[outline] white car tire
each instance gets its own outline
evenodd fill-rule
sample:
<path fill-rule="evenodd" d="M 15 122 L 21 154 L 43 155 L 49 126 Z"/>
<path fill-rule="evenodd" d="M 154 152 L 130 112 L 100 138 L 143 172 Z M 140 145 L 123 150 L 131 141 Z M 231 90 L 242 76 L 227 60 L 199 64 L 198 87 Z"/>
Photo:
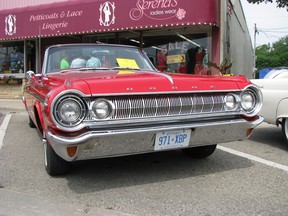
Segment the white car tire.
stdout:
<path fill-rule="evenodd" d="M 282 122 L 282 130 L 284 134 L 287 144 L 288 142 L 288 118 L 284 118 Z"/>

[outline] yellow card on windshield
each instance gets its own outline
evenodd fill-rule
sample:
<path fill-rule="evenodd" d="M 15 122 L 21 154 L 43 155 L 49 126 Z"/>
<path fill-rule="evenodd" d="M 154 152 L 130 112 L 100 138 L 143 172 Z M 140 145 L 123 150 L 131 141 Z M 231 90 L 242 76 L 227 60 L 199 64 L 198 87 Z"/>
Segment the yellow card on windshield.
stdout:
<path fill-rule="evenodd" d="M 117 62 L 119 67 L 128 68 L 132 68 L 139 69 L 139 67 L 137 63 L 134 59 L 118 58 L 116 58 Z"/>
<path fill-rule="evenodd" d="M 123 70 L 121 71 L 120 71 L 116 74 L 121 75 L 134 74 L 136 73 L 133 71 L 129 71 Z"/>

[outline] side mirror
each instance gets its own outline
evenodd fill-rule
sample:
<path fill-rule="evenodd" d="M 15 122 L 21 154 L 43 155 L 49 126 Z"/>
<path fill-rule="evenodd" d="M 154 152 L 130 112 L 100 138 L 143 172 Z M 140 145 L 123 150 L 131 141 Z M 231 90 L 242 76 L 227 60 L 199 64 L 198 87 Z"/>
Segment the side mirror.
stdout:
<path fill-rule="evenodd" d="M 29 76 L 27 77 L 31 79 L 35 74 L 34 71 L 29 70 L 30 71 L 28 71 L 25 73 Z"/>

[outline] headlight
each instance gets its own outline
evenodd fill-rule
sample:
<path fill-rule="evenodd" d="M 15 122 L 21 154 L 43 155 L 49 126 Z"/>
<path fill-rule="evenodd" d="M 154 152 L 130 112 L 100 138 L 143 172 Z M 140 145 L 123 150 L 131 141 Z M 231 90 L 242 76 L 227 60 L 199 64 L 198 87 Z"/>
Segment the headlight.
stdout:
<path fill-rule="evenodd" d="M 240 96 L 241 103 L 241 107 L 244 112 L 246 116 L 253 116 L 257 114 L 260 110 L 262 106 L 262 94 L 259 88 L 253 85 L 250 85 L 249 87 L 244 90 Z"/>
<path fill-rule="evenodd" d="M 227 96 L 226 94 L 224 101 L 225 99 L 225 105 L 227 110 L 233 110 L 235 109 L 237 104 L 236 99 L 236 97 L 232 94 L 228 94 Z"/>
<path fill-rule="evenodd" d="M 111 116 L 113 110 L 112 105 L 109 101 L 102 99 L 98 99 L 92 103 L 91 109 L 93 114 L 96 119 L 105 119 Z"/>
<path fill-rule="evenodd" d="M 241 96 L 241 105 L 244 111 L 248 111 L 248 112 L 252 110 L 255 106 L 256 100 L 255 96 L 252 92 L 248 91 L 244 92 Z"/>
<path fill-rule="evenodd" d="M 74 95 L 67 95 L 57 99 L 59 100 L 55 103 L 54 110 L 54 117 L 58 124 L 65 127 L 74 127 L 81 123 L 85 117 L 86 115 L 86 107 L 84 102 L 78 97 Z"/>

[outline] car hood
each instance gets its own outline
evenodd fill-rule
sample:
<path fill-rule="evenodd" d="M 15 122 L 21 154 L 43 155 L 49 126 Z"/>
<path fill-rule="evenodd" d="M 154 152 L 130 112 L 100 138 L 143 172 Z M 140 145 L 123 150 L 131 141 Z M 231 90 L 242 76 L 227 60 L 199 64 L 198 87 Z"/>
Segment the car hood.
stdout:
<path fill-rule="evenodd" d="M 118 70 L 108 71 L 107 70 L 101 71 L 64 71 L 58 74 L 53 74 L 45 76 L 45 83 L 51 87 L 58 85 L 65 85 L 69 88 L 73 88 L 74 89 L 81 86 L 85 83 L 87 84 L 91 94 L 110 94 L 137 93 L 178 92 L 205 91 L 215 91 L 238 90 L 247 85 L 247 80 L 245 76 L 233 76 L 229 77 L 217 76 L 193 76 L 185 74 L 153 72 L 155 71 L 148 71 Z"/>

